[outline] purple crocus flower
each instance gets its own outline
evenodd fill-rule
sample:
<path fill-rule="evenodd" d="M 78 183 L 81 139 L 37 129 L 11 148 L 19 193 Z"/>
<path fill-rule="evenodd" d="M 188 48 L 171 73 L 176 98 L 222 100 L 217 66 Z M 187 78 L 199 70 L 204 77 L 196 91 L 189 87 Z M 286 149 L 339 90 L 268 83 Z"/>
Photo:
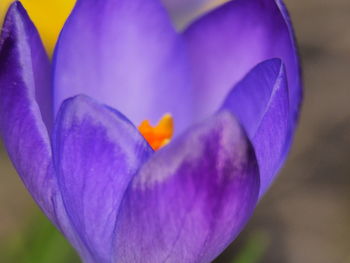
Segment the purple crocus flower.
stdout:
<path fill-rule="evenodd" d="M 50 219 L 61 231 L 76 249 L 84 262 L 191 262 L 211 262 L 235 239 L 250 217 L 258 201 L 272 183 L 288 152 L 296 125 L 301 98 L 299 66 L 291 25 L 285 8 L 281 0 L 234 0 L 200 18 L 180 34 L 174 30 L 162 5 L 156 0 L 78 0 L 59 38 L 52 64 L 48 59 L 36 29 L 19 2 L 12 4 L 5 20 L 0 41 L 0 132 L 12 162 L 32 196 Z M 145 120 L 156 121 L 166 113 L 171 114 L 175 127 L 174 139 L 155 152 L 136 127 Z"/>

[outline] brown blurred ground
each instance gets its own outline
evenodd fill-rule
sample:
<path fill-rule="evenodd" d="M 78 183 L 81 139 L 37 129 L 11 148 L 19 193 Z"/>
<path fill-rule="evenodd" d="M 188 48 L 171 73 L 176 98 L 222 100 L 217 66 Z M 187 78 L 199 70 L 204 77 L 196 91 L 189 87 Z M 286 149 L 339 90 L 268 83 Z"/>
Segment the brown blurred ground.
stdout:
<path fill-rule="evenodd" d="M 305 97 L 301 121 L 291 155 L 279 178 L 260 204 L 253 218 L 226 257 L 232 254 L 244 239 L 255 231 L 262 231 L 269 241 L 268 248 L 262 261 L 268 263 L 350 263 L 350 0 L 286 0 L 294 22 L 303 63 L 305 86 Z M 0 241 L 21 230 L 36 208 L 8 161 L 5 152 L 0 150 Z M 217 262 L 226 262 L 224 256 Z"/>

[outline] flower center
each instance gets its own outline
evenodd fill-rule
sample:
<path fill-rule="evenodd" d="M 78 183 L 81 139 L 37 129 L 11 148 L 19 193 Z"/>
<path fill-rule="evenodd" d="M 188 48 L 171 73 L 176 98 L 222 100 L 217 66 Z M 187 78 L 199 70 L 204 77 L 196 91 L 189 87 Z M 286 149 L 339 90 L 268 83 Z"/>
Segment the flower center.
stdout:
<path fill-rule="evenodd" d="M 174 124 L 172 116 L 169 114 L 165 114 L 159 121 L 157 125 L 156 126 L 152 126 L 149 121 L 150 120 L 145 120 L 140 124 L 138 128 L 140 132 L 144 137 L 146 140 L 154 150 L 157 150 L 169 143 L 173 135 L 174 128 Z"/>

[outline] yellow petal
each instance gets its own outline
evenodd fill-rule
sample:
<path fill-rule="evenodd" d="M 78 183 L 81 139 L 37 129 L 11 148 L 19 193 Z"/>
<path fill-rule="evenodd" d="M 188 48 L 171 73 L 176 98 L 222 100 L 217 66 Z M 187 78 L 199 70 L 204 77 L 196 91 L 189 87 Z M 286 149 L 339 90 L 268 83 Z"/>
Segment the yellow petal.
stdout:
<path fill-rule="evenodd" d="M 50 56 L 52 53 L 59 34 L 63 26 L 63 25 L 75 4 L 76 0 L 22 0 L 21 2 L 27 11 L 29 15 L 38 29 L 47 51 Z M 0 27 L 1 27 L 5 16 L 9 6 L 15 0 L 0 0 Z"/>
<path fill-rule="evenodd" d="M 40 34 L 49 55 L 52 55 L 53 50 L 57 40 L 59 34 L 67 18 L 74 6 L 76 0 L 21 0 L 21 2 L 27 11 L 30 17 L 36 26 Z M 1 27 L 9 5 L 15 0 L 0 0 L 0 23 Z"/>
<path fill-rule="evenodd" d="M 2 26 L 3 21 L 9 6 L 13 1 L 14 0 L 0 0 L 0 26 Z"/>
<path fill-rule="evenodd" d="M 53 54 L 52 53 L 55 45 L 59 34 L 62 28 L 76 1 L 74 0 L 20 0 L 39 31 L 42 39 L 49 55 Z"/>

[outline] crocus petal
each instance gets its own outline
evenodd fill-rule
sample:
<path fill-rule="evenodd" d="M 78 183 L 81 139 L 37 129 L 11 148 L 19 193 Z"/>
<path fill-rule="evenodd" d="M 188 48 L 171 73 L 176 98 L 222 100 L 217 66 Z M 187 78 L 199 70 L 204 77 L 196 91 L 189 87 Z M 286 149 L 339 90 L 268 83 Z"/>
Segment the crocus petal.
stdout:
<path fill-rule="evenodd" d="M 139 167 L 153 151 L 135 127 L 121 115 L 116 113 L 84 96 L 78 96 L 63 103 L 56 122 L 54 140 L 55 167 L 57 167 L 58 179 L 64 203 L 71 221 L 86 246 L 93 256 L 93 262 L 111 262 L 113 252 L 112 241 L 114 234 L 114 226 L 120 202 L 127 186 Z"/>
<path fill-rule="evenodd" d="M 115 262 L 182 262 L 210 262 L 234 239 L 244 226 L 251 214 L 256 203 L 259 189 L 259 176 L 255 156 L 249 142 L 240 126 L 229 112 L 223 111 L 203 123 L 193 127 L 167 146 L 158 151 L 145 163 L 131 183 L 125 195 L 120 210 L 117 224 L 115 245 L 116 249 Z"/>
<path fill-rule="evenodd" d="M 49 63 L 37 32 L 20 3 L 16 2 L 9 9 L 2 31 L 0 42 L 0 133 L 10 157 L 18 173 L 29 191 L 37 203 L 58 228 L 68 237 L 75 248 L 82 253 L 85 249 L 78 238 L 76 238 L 75 231 L 67 220 L 66 212 L 61 199 L 53 166 L 50 141 L 47 129 L 43 121 L 37 99 L 45 97 L 41 94 L 49 94 L 50 86 L 47 75 L 50 69 Z M 50 102 L 50 96 L 45 98 Z M 40 108 L 48 110 L 44 107 Z"/>
<path fill-rule="evenodd" d="M 292 139 L 289 133 L 288 117 L 289 111 L 289 102 L 287 81 L 284 67 L 280 59 L 271 59 L 258 65 L 240 82 L 235 86 L 228 96 L 224 104 L 223 108 L 229 110 L 238 118 L 245 129 L 255 149 L 260 171 L 260 197 L 264 194 L 272 182 L 283 162 L 287 152 L 287 147 Z"/>
<path fill-rule="evenodd" d="M 182 41 L 172 27 L 164 8 L 155 0 L 121 0 L 117 1 L 111 0 L 100 1 L 86 0 L 79 0 L 67 22 L 60 37 L 56 51 L 54 62 L 55 67 L 54 78 L 55 105 L 56 109 L 65 98 L 79 94 L 85 94 L 117 109 L 124 113 L 133 123 L 138 124 L 147 119 L 155 123 L 167 112 L 171 113 L 176 121 L 178 131 L 188 124 L 191 117 L 189 88 L 190 82 L 187 76 L 186 59 Z"/>
<path fill-rule="evenodd" d="M 301 97 L 301 90 L 299 68 L 299 64 L 291 25 L 286 13 L 280 11 L 281 1 L 278 6 L 274 0 L 237 0 L 231 1 L 198 20 L 186 30 L 185 35 L 192 63 L 192 68 L 197 96 L 197 113 L 199 117 L 208 115 L 219 106 L 231 87 L 241 79 L 254 66 L 264 60 L 272 58 L 280 58 L 286 66 L 290 98 L 291 124 L 293 129 L 298 114 Z"/>
<path fill-rule="evenodd" d="M 0 133 L 13 164 L 33 197 L 47 214 L 53 218 L 54 210 L 51 201 L 57 189 L 53 179 L 53 169 L 51 159 L 51 148 L 47 129 L 42 119 L 42 115 L 36 99 L 40 100 L 44 116 L 49 105 L 43 103 L 44 94 L 49 102 L 50 100 L 49 92 L 50 88 L 49 76 L 50 66 L 37 32 L 20 3 L 16 2 L 10 7 L 5 20 L 0 40 Z"/>

